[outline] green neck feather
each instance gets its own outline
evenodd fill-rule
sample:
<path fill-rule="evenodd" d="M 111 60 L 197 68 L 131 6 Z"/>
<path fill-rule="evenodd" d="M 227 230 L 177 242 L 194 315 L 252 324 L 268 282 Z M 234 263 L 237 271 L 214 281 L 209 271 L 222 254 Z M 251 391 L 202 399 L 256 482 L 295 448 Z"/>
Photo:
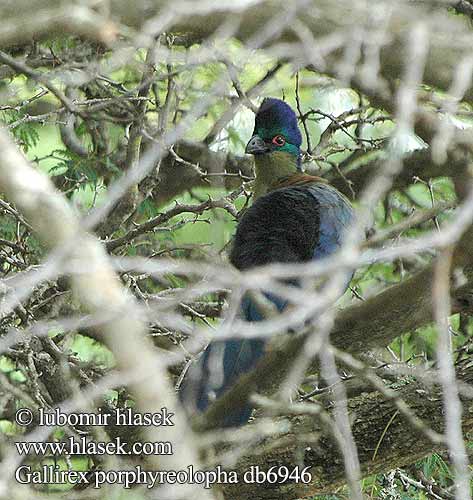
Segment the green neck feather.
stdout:
<path fill-rule="evenodd" d="M 254 184 L 254 198 L 257 198 L 276 188 L 278 183 L 294 173 L 298 172 L 297 163 L 297 157 L 290 153 L 280 151 L 258 156 L 255 156 L 255 172 L 256 178 Z"/>

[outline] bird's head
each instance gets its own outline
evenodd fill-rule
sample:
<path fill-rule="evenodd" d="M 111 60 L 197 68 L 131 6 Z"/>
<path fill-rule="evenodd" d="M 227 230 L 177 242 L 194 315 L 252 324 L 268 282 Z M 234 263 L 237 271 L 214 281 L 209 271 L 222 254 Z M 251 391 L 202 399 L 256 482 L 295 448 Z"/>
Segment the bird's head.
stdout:
<path fill-rule="evenodd" d="M 246 153 L 254 155 L 256 171 L 255 194 L 259 196 L 269 190 L 278 180 L 300 171 L 300 149 L 302 138 L 298 125 L 296 115 L 290 106 L 282 100 L 274 98 L 265 98 L 262 103 L 255 117 L 255 126 L 253 134 L 246 147 Z"/>
<path fill-rule="evenodd" d="M 265 98 L 262 103 L 255 117 L 255 127 L 251 138 L 246 147 L 246 153 L 257 156 L 266 155 L 271 155 L 275 153 L 283 153 L 292 156 L 292 160 L 299 163 L 300 149 L 302 138 L 298 125 L 296 115 L 290 106 L 282 100 L 274 98 Z"/>

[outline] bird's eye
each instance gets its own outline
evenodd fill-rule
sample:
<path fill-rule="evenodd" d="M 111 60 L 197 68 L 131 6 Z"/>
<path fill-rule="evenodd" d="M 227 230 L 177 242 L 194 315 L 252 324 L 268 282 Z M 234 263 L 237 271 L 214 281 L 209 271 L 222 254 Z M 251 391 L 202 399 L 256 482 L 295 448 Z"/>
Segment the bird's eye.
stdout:
<path fill-rule="evenodd" d="M 286 141 L 284 136 L 280 135 L 277 135 L 272 138 L 272 143 L 277 146 L 284 146 L 284 145 Z"/>

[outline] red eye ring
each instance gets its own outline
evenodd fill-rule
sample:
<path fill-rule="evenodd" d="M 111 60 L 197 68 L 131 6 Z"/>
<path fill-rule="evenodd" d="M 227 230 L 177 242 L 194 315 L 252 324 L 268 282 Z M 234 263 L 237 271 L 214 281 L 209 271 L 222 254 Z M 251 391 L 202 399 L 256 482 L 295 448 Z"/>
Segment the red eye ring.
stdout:
<path fill-rule="evenodd" d="M 285 137 L 281 135 L 277 135 L 273 137 L 271 143 L 279 147 L 284 146 L 284 145 L 286 141 Z"/>

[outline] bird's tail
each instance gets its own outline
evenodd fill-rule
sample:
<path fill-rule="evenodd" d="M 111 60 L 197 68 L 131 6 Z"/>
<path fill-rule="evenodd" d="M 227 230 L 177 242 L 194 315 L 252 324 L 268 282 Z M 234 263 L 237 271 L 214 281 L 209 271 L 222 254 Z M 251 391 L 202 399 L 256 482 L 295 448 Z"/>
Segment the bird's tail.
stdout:
<path fill-rule="evenodd" d="M 222 396 L 242 375 L 254 369 L 265 351 L 266 340 L 256 338 L 217 340 L 211 342 L 198 361 L 190 367 L 181 387 L 180 396 L 185 406 L 192 412 L 204 413 L 211 403 Z M 220 425 L 224 427 L 241 426 L 247 422 L 252 412 L 254 406 L 247 402 L 237 407 L 229 406 L 223 417 Z M 250 297 L 246 296 L 242 299 L 241 314 L 249 322 L 264 320 L 264 316 Z M 265 294 L 267 299 L 271 301 L 280 312 L 287 306 L 285 302 L 271 294 Z"/>

